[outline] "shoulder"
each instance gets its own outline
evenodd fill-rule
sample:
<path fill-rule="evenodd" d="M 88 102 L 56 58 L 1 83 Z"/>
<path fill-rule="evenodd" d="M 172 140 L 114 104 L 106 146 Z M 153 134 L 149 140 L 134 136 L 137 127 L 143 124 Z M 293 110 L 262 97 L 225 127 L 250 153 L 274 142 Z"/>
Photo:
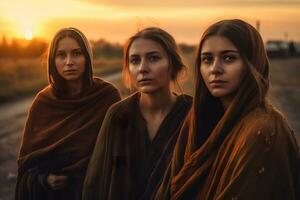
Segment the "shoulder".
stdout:
<path fill-rule="evenodd" d="M 249 129 L 253 130 L 257 130 L 272 131 L 276 129 L 279 126 L 289 127 L 288 122 L 281 112 L 280 112 L 272 106 L 268 106 L 265 108 L 257 108 L 252 111 L 245 116 L 242 120 L 243 125 Z"/>
<path fill-rule="evenodd" d="M 33 102 L 31 106 L 31 107 L 35 106 L 44 101 L 47 99 L 54 99 L 55 97 L 53 87 L 52 89 L 51 85 L 47 85 L 47 86 L 40 90 L 36 95 L 33 100 Z"/>
<path fill-rule="evenodd" d="M 96 87 L 107 87 L 113 90 L 117 90 L 117 89 L 113 84 L 98 77 L 93 77 L 93 83 L 94 83 Z"/>
<path fill-rule="evenodd" d="M 45 96 L 49 96 L 53 94 L 54 92 L 54 91 L 51 85 L 48 85 L 46 86 L 38 92 L 35 98 L 36 100 L 36 98 L 40 98 Z"/>
<path fill-rule="evenodd" d="M 261 148 L 273 150 L 269 152 L 284 152 L 292 149 L 296 154 L 298 151 L 297 143 L 294 136 L 293 132 L 287 120 L 282 113 L 272 106 L 270 105 L 265 109 L 258 108 L 254 110 L 245 117 L 241 124 L 242 125 L 241 130 L 240 139 L 244 140 L 244 144 L 247 144 L 248 147 L 252 147 L 257 149 Z"/>
<path fill-rule="evenodd" d="M 45 112 L 44 109 L 45 102 L 49 100 L 47 99 L 52 99 L 54 96 L 52 88 L 50 85 L 48 85 L 38 92 L 34 98 L 27 112 L 27 121 L 35 119 L 39 119 L 39 115 L 44 112 Z"/>
<path fill-rule="evenodd" d="M 115 103 L 108 109 L 107 114 L 110 118 L 115 119 L 119 118 L 120 119 L 124 118 L 128 118 L 131 114 L 133 110 L 137 104 L 137 99 L 139 95 L 139 93 L 135 93 L 131 95 L 122 100 Z"/>
<path fill-rule="evenodd" d="M 298 147 L 297 142 L 295 138 L 294 132 L 287 119 L 284 115 L 283 113 L 282 113 L 274 107 L 270 105 L 269 113 L 270 115 L 269 120 L 265 121 L 265 126 L 269 129 L 271 133 L 270 134 L 275 136 L 277 141 L 278 147 L 278 148 L 282 148 L 279 146 L 284 146 L 293 148 L 297 151 L 298 151 Z"/>
<path fill-rule="evenodd" d="M 111 97 L 113 96 L 114 97 L 119 100 L 121 99 L 119 90 L 113 84 L 102 79 L 94 76 L 93 81 L 94 84 L 92 92 L 101 95 L 105 94 Z"/>
<path fill-rule="evenodd" d="M 251 112 L 247 118 L 249 121 L 247 126 L 251 126 L 252 131 L 253 130 L 260 130 L 266 132 L 271 132 L 275 134 L 284 134 L 287 130 L 287 132 L 291 131 L 291 128 L 286 118 L 281 112 L 271 105 L 268 105 L 265 109 L 259 108 L 258 108 L 252 112 Z"/>

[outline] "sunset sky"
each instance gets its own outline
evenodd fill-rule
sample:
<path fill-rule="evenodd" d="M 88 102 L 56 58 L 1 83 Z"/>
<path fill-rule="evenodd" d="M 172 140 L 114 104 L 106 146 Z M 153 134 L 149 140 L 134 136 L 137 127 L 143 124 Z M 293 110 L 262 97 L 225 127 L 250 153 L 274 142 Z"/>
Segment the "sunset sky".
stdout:
<path fill-rule="evenodd" d="M 255 26 L 257 20 L 260 20 L 260 31 L 264 39 L 286 39 L 300 41 L 300 0 L 245 0 L 241 1 L 233 0 L 152 0 L 147 1 L 135 0 L 54 0 L 47 1 L 36 0 L 6 0 L 0 2 L 0 38 L 4 36 L 9 39 L 14 37 L 31 39 L 33 37 L 46 38 L 48 41 L 59 28 L 73 26 L 81 29 L 91 41 L 103 38 L 109 41 L 122 43 L 130 36 L 138 30 L 148 26 L 158 26 L 168 31 L 175 37 L 178 42 L 185 42 L 190 44 L 194 44 L 198 42 L 202 33 L 206 27 L 215 22 L 222 19 L 235 18 L 240 18 Z"/>

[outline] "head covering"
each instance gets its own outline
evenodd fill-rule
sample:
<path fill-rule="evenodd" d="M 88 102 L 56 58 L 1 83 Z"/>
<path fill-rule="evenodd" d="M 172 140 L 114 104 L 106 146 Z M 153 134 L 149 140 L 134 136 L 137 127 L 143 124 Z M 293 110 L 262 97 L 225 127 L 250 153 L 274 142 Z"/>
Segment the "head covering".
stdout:
<path fill-rule="evenodd" d="M 81 49 L 85 57 L 85 71 L 83 75 L 83 88 L 86 89 L 92 87 L 93 81 L 93 69 L 92 65 L 93 61 L 93 57 L 92 50 L 88 41 L 84 34 L 79 30 L 71 27 L 72 28 L 64 28 L 60 30 L 55 34 L 53 39 L 52 40 L 49 48 L 48 57 L 48 80 L 52 87 L 56 93 L 56 95 L 62 97 L 66 95 L 67 94 L 67 90 L 65 81 L 58 73 L 55 64 L 55 54 L 57 50 L 58 45 L 61 39 L 68 37 L 73 38 L 77 42 Z"/>
<path fill-rule="evenodd" d="M 268 70 L 269 65 L 262 39 L 253 26 L 241 20 L 235 19 L 233 20 L 224 20 L 211 25 L 204 33 L 200 42 L 196 63 L 196 83 L 194 103 L 180 134 L 174 152 L 171 164 L 157 193 L 157 199 L 248 199 L 292 199 L 299 187 L 299 151 L 291 129 L 281 113 L 268 104 L 266 97 L 269 85 Z M 201 64 L 201 51 L 204 41 L 209 37 L 215 35 L 225 37 L 237 47 L 247 71 L 235 96 L 228 108 L 224 111 L 218 98 L 212 96 L 206 87 L 200 72 Z M 286 165 L 273 167 L 278 160 Z M 277 176 L 280 172 L 283 176 Z"/>

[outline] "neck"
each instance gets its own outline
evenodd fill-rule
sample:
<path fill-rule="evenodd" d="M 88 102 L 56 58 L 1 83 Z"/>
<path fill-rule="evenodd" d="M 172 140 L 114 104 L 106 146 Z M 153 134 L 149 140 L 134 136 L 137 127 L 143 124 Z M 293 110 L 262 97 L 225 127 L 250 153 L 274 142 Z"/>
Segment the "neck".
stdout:
<path fill-rule="evenodd" d="M 81 93 L 82 91 L 82 82 L 81 80 L 79 81 L 67 81 L 68 92 L 71 97 L 75 96 Z"/>
<path fill-rule="evenodd" d="M 176 96 L 172 94 L 170 90 L 162 92 L 148 94 L 146 93 L 141 93 L 139 104 L 140 107 L 143 112 L 151 113 L 155 114 L 153 113 L 161 112 L 161 113 L 169 111 L 172 106 L 175 102 L 176 100 Z"/>

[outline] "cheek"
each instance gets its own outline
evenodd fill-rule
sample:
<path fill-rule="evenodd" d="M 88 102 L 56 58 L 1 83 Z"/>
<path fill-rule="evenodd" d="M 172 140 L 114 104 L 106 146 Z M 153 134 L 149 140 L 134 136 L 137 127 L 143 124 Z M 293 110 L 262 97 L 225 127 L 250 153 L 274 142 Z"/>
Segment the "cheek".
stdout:
<path fill-rule="evenodd" d="M 82 59 L 81 63 L 80 61 L 81 65 L 82 71 L 85 71 L 86 65 L 85 59 Z"/>
<path fill-rule="evenodd" d="M 59 60 L 55 60 L 55 67 L 58 73 L 60 74 L 62 69 L 62 65 L 60 61 Z"/>
<path fill-rule="evenodd" d="M 61 66 L 61 61 L 59 59 L 55 59 L 55 64 L 56 68 L 57 68 Z"/>
<path fill-rule="evenodd" d="M 132 83 L 135 84 L 137 77 L 137 70 L 135 70 L 131 67 L 129 67 L 128 71 L 128 75 Z"/>
<path fill-rule="evenodd" d="M 163 80 L 167 80 L 171 79 L 171 71 L 167 68 L 163 68 L 161 69 L 156 73 L 159 79 Z"/>
<path fill-rule="evenodd" d="M 65 64 L 64 60 L 60 59 L 56 58 L 58 59 L 55 59 L 55 64 L 57 71 L 62 71 L 65 65 Z"/>
<path fill-rule="evenodd" d="M 207 69 L 206 69 L 203 67 L 201 67 L 200 70 L 200 75 L 204 81 L 207 86 L 208 73 Z"/>
<path fill-rule="evenodd" d="M 168 62 L 164 62 L 159 65 L 161 66 L 157 66 L 155 72 L 155 76 L 158 77 L 159 80 L 164 81 L 170 81 L 171 79 L 171 74 L 172 72 L 169 66 L 168 67 Z"/>
<path fill-rule="evenodd" d="M 236 78 L 238 83 L 240 83 L 244 77 L 246 72 L 246 67 L 242 65 L 244 64 L 240 63 L 236 68 L 235 72 L 234 73 L 234 74 Z"/>
<path fill-rule="evenodd" d="M 136 68 L 132 65 L 130 63 L 128 66 L 128 73 L 131 74 L 132 74 L 136 71 L 138 71 L 134 69 Z"/>
<path fill-rule="evenodd" d="M 86 60 L 85 57 L 81 57 L 83 58 L 80 58 L 80 62 L 83 66 L 84 65 L 86 64 Z"/>
<path fill-rule="evenodd" d="M 234 87 L 236 89 L 238 89 L 240 86 L 245 75 L 245 68 L 243 67 L 237 67 L 237 69 L 236 70 L 231 72 L 231 77 L 230 77 L 232 81 L 233 85 L 231 86 Z"/>

